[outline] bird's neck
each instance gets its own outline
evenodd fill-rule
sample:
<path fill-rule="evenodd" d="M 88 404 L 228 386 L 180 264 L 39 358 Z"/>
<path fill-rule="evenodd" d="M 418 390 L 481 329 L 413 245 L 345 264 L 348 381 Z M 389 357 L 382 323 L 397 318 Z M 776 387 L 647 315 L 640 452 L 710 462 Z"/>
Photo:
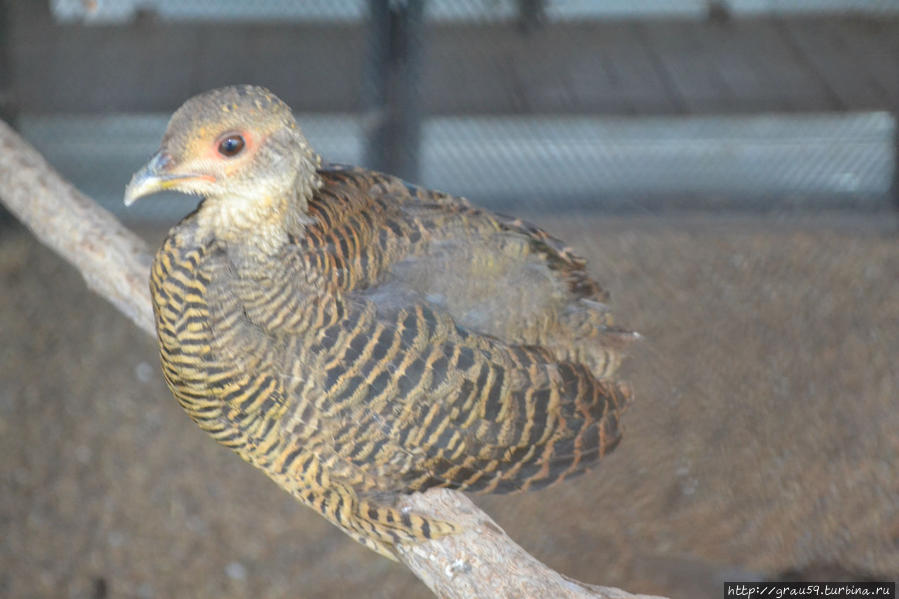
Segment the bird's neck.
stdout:
<path fill-rule="evenodd" d="M 221 240 L 226 246 L 248 256 L 256 255 L 261 259 L 278 255 L 291 236 L 302 236 L 306 225 L 310 222 L 306 212 L 309 200 L 320 184 L 316 177 L 300 179 L 309 182 L 291 185 L 288 191 L 273 189 L 262 190 L 256 189 L 249 193 L 205 198 L 197 213 L 197 222 L 200 234 Z"/>

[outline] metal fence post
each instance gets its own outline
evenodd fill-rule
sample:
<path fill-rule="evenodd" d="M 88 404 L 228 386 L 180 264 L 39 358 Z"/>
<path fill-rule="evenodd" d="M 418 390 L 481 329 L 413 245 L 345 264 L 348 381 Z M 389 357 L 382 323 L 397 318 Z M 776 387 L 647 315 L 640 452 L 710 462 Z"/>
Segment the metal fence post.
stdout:
<path fill-rule="evenodd" d="M 13 79 L 11 70 L 12 64 L 11 54 L 12 18 L 12 8 L 9 0 L 0 0 L 0 119 L 15 127 L 15 113 Z"/>
<path fill-rule="evenodd" d="M 893 161 L 893 175 L 890 193 L 891 192 L 894 208 L 899 210 L 899 108 L 893 112 L 894 132 L 894 150 L 892 159 Z"/>
<path fill-rule="evenodd" d="M 14 97 L 11 50 L 12 21 L 12 8 L 9 0 L 0 0 L 0 119 L 15 128 L 16 115 Z M 16 220 L 0 203 L 0 229 L 11 226 Z"/>
<path fill-rule="evenodd" d="M 371 167 L 416 182 L 418 174 L 421 125 L 420 88 L 423 41 L 423 0 L 370 0 L 368 59 L 366 89 L 367 129 L 366 164 Z"/>
<path fill-rule="evenodd" d="M 546 0 L 518 0 L 518 13 L 519 27 L 523 32 L 528 33 L 535 31 L 545 23 L 546 13 Z"/>

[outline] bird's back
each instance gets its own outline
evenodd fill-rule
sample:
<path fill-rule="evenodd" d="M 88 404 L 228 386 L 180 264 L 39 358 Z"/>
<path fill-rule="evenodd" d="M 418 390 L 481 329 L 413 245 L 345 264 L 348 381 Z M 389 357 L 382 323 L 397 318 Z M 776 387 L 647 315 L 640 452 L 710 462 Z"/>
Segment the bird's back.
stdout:
<path fill-rule="evenodd" d="M 608 295 L 585 271 L 585 261 L 562 242 L 532 224 L 475 207 L 463 199 L 410 185 L 395 177 L 353 167 L 330 166 L 320 170 L 325 185 L 308 205 L 313 222 L 299 243 L 304 255 L 310 256 L 310 267 L 326 274 L 334 285 L 372 299 L 380 306 L 398 306 L 423 301 L 449 313 L 457 324 L 474 332 L 494 336 L 510 344 L 539 345 L 551 351 L 559 359 L 584 363 L 600 379 L 613 376 L 620 362 L 623 348 L 634 335 L 615 326 L 607 307 Z"/>

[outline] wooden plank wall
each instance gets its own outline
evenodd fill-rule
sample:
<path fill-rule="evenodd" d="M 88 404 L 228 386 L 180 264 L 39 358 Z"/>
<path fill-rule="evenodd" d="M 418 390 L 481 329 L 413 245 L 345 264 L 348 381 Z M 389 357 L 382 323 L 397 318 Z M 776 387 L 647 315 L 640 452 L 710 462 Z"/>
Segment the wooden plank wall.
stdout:
<path fill-rule="evenodd" d="M 884 109 L 899 112 L 899 20 L 896 16 L 868 17 L 797 17 L 782 18 L 554 23 L 526 34 L 512 22 L 427 24 L 421 95 L 425 115 L 492 114 L 581 114 L 656 115 L 831 111 Z M 255 82 L 272 87 L 300 112 L 362 112 L 366 39 L 360 23 L 309 24 L 172 23 L 146 16 L 128 25 L 89 26 L 53 23 L 43 2 L 15 3 L 11 36 L 11 66 L 17 104 L 31 113 L 167 112 L 195 92 L 231 82 Z"/>

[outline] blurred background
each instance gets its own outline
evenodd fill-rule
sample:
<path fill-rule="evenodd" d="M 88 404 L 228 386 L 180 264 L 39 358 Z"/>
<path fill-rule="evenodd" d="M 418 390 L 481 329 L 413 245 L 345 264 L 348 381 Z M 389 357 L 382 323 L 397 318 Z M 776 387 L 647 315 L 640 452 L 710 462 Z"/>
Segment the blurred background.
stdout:
<path fill-rule="evenodd" d="M 0 117 L 15 126 L 65 178 L 127 222 L 154 245 L 197 201 L 174 195 L 149 198 L 125 212 L 120 197 L 131 174 L 156 150 L 170 113 L 193 94 L 233 82 L 266 85 L 292 106 L 311 144 L 329 161 L 362 164 L 461 196 L 492 209 L 525 216 L 576 247 L 612 296 L 619 322 L 645 335 L 626 365 L 638 397 L 625 419 L 625 441 L 596 470 L 567 484 L 532 494 L 476 499 L 516 540 L 551 567 L 585 581 L 675 597 L 719 597 L 724 580 L 862 580 L 899 578 L 899 254 L 896 211 L 899 96 L 899 0 L 97 0 L 0 0 Z M 0 597 L 428 597 L 428 591 L 405 570 L 359 547 L 194 428 L 164 388 L 154 343 L 87 289 L 77 273 L 6 216 L 0 224 L 0 472 Z"/>

